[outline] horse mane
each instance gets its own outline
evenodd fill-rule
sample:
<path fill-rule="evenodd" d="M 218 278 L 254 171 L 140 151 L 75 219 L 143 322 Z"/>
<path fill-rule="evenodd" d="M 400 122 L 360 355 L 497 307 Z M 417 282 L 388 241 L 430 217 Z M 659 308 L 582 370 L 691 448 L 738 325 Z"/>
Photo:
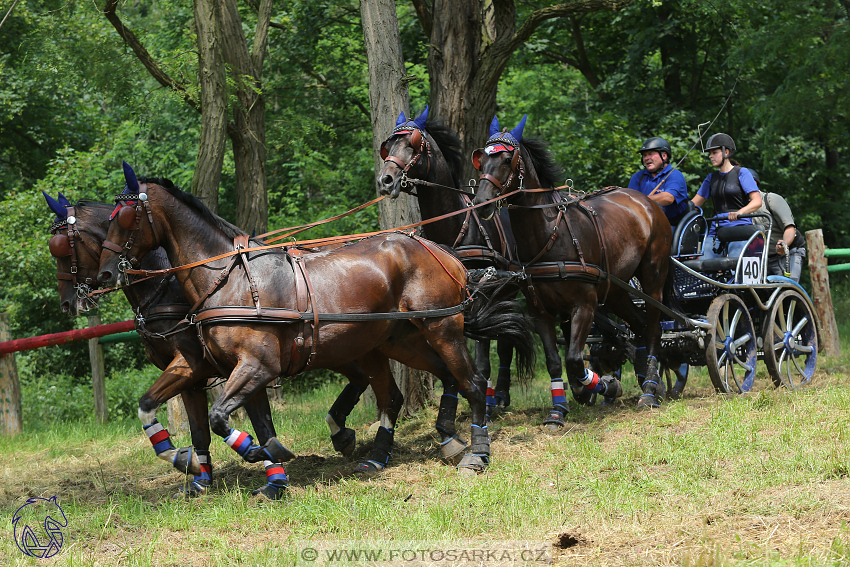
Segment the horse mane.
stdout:
<path fill-rule="evenodd" d="M 160 186 L 179 201 L 187 206 L 201 216 L 202 219 L 211 224 L 223 232 L 227 238 L 232 239 L 247 234 L 236 226 L 228 222 L 212 212 L 202 201 L 195 196 L 179 189 L 169 180 L 165 178 L 139 178 L 139 183 L 151 183 Z"/>
<path fill-rule="evenodd" d="M 462 143 L 454 131 L 442 122 L 428 124 L 427 129 L 427 133 L 431 135 L 434 141 L 439 147 L 449 167 L 455 186 L 459 187 L 462 174 L 465 162 L 462 150 Z"/>
<path fill-rule="evenodd" d="M 552 153 L 547 150 L 548 144 L 538 139 L 524 137 L 521 141 L 521 146 L 525 155 L 531 163 L 531 165 L 538 178 L 539 183 L 541 188 L 553 188 L 559 185 L 563 175 L 563 169 L 554 161 Z"/>

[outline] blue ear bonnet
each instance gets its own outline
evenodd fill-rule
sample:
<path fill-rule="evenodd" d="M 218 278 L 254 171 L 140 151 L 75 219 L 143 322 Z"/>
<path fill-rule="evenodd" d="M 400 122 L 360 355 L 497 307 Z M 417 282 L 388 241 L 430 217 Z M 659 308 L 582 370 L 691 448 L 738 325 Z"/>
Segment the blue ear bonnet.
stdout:
<path fill-rule="evenodd" d="M 425 109 L 417 118 L 408 120 L 402 110 L 397 120 L 396 125 L 393 131 L 393 134 L 403 131 L 408 131 L 414 129 L 425 130 L 428 116 L 429 108 L 427 105 Z"/>
<path fill-rule="evenodd" d="M 135 194 L 139 192 L 139 184 L 135 173 L 130 165 L 125 161 L 123 162 L 123 169 L 125 177 L 125 187 L 123 193 L 128 194 Z"/>
<path fill-rule="evenodd" d="M 58 193 L 58 200 L 53 198 L 42 190 L 43 194 L 51 211 L 56 214 L 56 218 L 54 222 L 64 221 L 67 217 L 68 212 L 66 207 L 71 206 L 71 203 L 60 193 Z"/>
<path fill-rule="evenodd" d="M 499 143 L 510 145 L 512 149 L 518 147 L 523 135 L 523 131 L 527 120 L 527 114 L 525 114 L 517 126 L 512 131 L 499 132 L 499 124 L 497 116 L 494 116 L 490 126 L 490 137 L 484 146 L 490 146 Z"/>

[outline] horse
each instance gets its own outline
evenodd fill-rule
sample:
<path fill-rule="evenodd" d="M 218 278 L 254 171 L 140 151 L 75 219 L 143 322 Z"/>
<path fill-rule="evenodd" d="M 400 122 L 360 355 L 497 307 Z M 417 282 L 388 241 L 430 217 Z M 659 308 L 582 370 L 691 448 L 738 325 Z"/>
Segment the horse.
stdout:
<path fill-rule="evenodd" d="M 500 131 L 497 116 L 491 123 L 490 136 L 484 148 L 473 153 L 473 164 L 481 172 L 475 203 L 482 204 L 482 216 L 489 218 L 495 214 L 497 202 L 485 203 L 504 195 L 517 239 L 518 253 L 524 267 L 526 292 L 534 308 L 546 318 L 541 334 L 551 379 L 553 406 L 543 423 L 552 428 L 563 427 L 566 405 L 561 377 L 562 367 L 555 340 L 555 322 L 559 318 L 567 343 L 564 363 L 572 390 L 584 387 L 610 398 L 622 393 L 618 379 L 611 376 L 600 377 L 583 363 L 583 350 L 598 307 L 602 304 L 628 324 L 642 344 L 635 365 L 642 391 L 638 401 L 639 407 L 659 407 L 656 393 L 659 377 L 657 356 L 660 350 L 660 311 L 648 301 L 644 313 L 635 306 L 624 283 L 636 277 L 644 293 L 660 304 L 667 277 L 672 235 L 670 225 L 660 207 L 639 192 L 620 188 L 592 193 L 582 198 L 563 195 L 556 187 L 558 170 L 543 142 L 522 137 L 526 120 L 526 115 L 514 129 Z"/>
<path fill-rule="evenodd" d="M 461 152 L 461 142 L 449 128 L 439 123 L 428 123 L 428 106 L 416 119 L 407 120 L 403 111 L 399 114 L 393 133 L 381 144 L 381 157 L 385 162 L 376 177 L 382 194 L 397 198 L 401 191 L 409 192 L 418 184 L 417 196 L 423 220 L 446 217 L 423 226 L 423 234 L 430 240 L 451 247 L 468 268 L 486 268 L 492 266 L 499 270 L 508 270 L 516 261 L 516 245 L 507 215 L 498 216 L 484 222 L 475 209 L 470 209 L 472 201 L 469 195 L 460 189 L 460 173 L 463 168 L 464 157 Z M 511 366 L 514 346 L 504 338 L 497 341 L 499 364 L 495 390 L 491 384 L 490 341 L 476 341 L 475 346 L 475 364 L 488 382 L 487 397 L 487 411 L 491 417 L 510 404 Z M 497 297 L 513 299 L 520 287 L 510 284 Z M 517 368 L 520 376 L 531 374 L 530 368 Z M 457 397 L 457 392 L 444 392 L 444 396 Z M 467 210 L 465 215 L 451 213 Z"/>
<path fill-rule="evenodd" d="M 466 271 L 458 260 L 431 242 L 405 233 L 381 234 L 327 251 L 303 255 L 297 249 L 263 245 L 212 213 L 197 199 L 162 178 L 137 180 L 129 165 L 125 170 L 126 191 L 116 197 L 119 206 L 110 226 L 101 256 L 99 281 L 111 286 L 124 282 L 131 258 L 141 258 L 162 245 L 171 264 L 177 267 L 176 278 L 192 306 L 189 313 L 207 358 L 228 378 L 223 391 L 210 410 L 210 427 L 244 458 L 242 447 L 254 442 L 248 435 L 230 428 L 228 416 L 272 380 L 317 368 L 327 368 L 347 375 L 346 369 L 367 377 L 377 400 L 380 424 L 368 459 L 358 464 L 358 472 L 377 473 L 387 466 L 392 450 L 395 423 L 403 400 L 390 372 L 389 358 L 434 374 L 446 384 L 458 382 L 469 400 L 472 421 L 470 450 L 456 466 L 464 471 L 483 471 L 489 464 L 490 442 L 485 421 L 484 380 L 474 367 L 466 349 L 464 333 L 496 336 L 513 326 L 517 334 L 525 333 L 524 318 L 518 313 L 501 313 L 505 305 L 492 306 L 476 300 L 468 285 Z M 274 437 L 261 445 L 286 459 L 295 456 Z M 443 444 L 451 441 L 454 432 L 441 432 Z"/>
<path fill-rule="evenodd" d="M 173 276 L 155 276 L 143 285 L 124 286 L 122 290 L 135 313 L 137 330 L 141 337 L 148 360 L 164 372 L 139 400 L 139 418 L 157 456 L 172 465 L 180 472 L 194 474 L 193 480 L 179 490 L 184 496 L 201 496 L 211 486 L 213 470 L 209 449 L 211 440 L 205 386 L 220 373 L 203 357 L 203 351 L 195 333 L 187 326 L 176 325 L 188 312 L 190 307 Z M 44 193 L 49 207 L 57 216 L 51 227 L 50 254 L 56 258 L 61 310 L 73 316 L 96 305 L 89 293 L 96 287 L 101 253 L 114 205 L 88 201 L 79 201 L 73 205 L 60 193 L 57 200 Z M 169 432 L 156 420 L 156 411 L 165 401 L 180 393 L 187 411 L 193 447 L 173 448 Z M 263 390 L 255 395 L 245 408 L 258 436 L 263 441 L 275 435 L 267 393 Z M 266 467 L 267 483 L 252 492 L 275 500 L 282 495 L 287 483 L 286 473 L 281 462 Z M 158 248 L 142 260 L 140 268 L 155 270 L 171 267 L 163 249 Z"/>

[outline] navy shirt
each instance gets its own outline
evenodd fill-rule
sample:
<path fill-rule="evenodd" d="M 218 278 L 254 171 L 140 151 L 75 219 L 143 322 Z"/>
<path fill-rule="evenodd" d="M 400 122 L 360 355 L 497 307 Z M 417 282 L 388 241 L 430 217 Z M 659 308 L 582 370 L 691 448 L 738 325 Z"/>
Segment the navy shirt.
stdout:
<path fill-rule="evenodd" d="M 664 168 L 654 176 L 644 168 L 633 175 L 629 183 L 628 187 L 648 196 L 665 177 L 665 183 L 660 187 L 658 192 L 665 192 L 671 194 L 675 200 L 673 204 L 661 206 L 669 220 L 677 217 L 688 210 L 688 196 L 685 179 L 681 172 L 672 168 L 668 163 Z"/>

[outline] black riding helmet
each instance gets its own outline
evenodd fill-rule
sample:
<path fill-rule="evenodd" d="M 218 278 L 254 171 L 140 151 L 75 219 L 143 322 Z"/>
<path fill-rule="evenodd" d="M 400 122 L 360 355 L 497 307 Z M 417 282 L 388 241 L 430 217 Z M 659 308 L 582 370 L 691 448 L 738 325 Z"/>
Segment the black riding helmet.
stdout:
<path fill-rule="evenodd" d="M 672 158 L 672 152 L 670 144 L 663 138 L 657 137 L 651 137 L 646 140 L 638 151 L 642 156 L 645 151 L 651 151 L 666 152 L 667 156 L 665 161 L 669 163 Z"/>
<path fill-rule="evenodd" d="M 721 149 L 725 157 L 731 157 L 736 151 L 735 142 L 730 135 L 723 133 L 717 133 L 710 137 L 707 143 L 704 151 L 707 153 L 714 149 Z M 731 150 L 728 156 L 725 155 L 725 149 Z"/>

